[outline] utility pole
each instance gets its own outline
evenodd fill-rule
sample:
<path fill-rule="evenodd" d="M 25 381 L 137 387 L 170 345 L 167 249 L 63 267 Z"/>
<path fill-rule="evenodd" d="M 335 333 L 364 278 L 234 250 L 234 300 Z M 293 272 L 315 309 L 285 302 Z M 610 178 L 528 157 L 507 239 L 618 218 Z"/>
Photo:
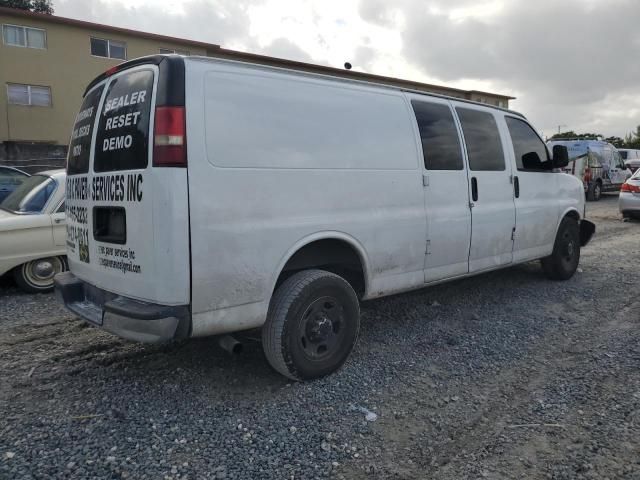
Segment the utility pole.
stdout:
<path fill-rule="evenodd" d="M 558 125 L 558 134 L 562 133 L 561 130 L 563 127 L 567 127 L 567 125 Z"/>

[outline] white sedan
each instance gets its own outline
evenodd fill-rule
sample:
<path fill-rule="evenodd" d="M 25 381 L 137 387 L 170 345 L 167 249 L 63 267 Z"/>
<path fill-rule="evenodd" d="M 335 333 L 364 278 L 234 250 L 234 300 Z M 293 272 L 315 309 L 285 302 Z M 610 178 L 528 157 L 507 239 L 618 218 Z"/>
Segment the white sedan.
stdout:
<path fill-rule="evenodd" d="M 53 289 L 53 277 L 68 268 L 65 253 L 66 232 L 64 199 L 66 174 L 64 170 L 53 170 L 36 174 L 26 178 L 22 184 L 0 203 L 0 276 L 11 270 L 19 287 L 27 291 L 34 292 L 45 292 Z"/>
<path fill-rule="evenodd" d="M 623 218 L 631 218 L 640 219 L 640 169 L 638 169 L 630 179 L 629 179 L 622 185 L 619 197 L 619 209 L 623 216 Z"/>

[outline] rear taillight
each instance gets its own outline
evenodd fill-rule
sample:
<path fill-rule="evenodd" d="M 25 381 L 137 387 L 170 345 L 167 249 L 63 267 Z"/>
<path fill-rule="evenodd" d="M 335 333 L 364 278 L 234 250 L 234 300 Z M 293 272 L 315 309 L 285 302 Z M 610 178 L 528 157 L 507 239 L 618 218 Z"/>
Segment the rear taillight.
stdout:
<path fill-rule="evenodd" d="M 622 186 L 620 191 L 623 192 L 640 193 L 640 186 L 633 185 L 628 183 L 624 183 Z"/>
<path fill-rule="evenodd" d="M 154 135 L 153 165 L 157 167 L 187 167 L 186 140 L 185 108 L 173 106 L 161 106 L 155 108 Z"/>

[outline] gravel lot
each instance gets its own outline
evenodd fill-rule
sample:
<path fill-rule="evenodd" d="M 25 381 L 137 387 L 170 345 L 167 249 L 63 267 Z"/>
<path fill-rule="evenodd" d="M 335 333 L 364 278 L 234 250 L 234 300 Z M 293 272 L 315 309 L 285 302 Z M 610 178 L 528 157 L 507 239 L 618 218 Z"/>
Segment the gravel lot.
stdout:
<path fill-rule="evenodd" d="M 607 196 L 600 202 L 588 204 L 589 215 L 598 225 L 595 239 L 583 252 L 580 271 L 570 282 L 547 282 L 536 263 L 364 304 L 360 343 L 341 372 L 313 383 L 292 384 L 269 369 L 263 356 L 257 334 L 247 333 L 244 354 L 234 357 L 221 350 L 214 339 L 201 339 L 164 346 L 134 345 L 87 326 L 60 308 L 52 295 L 23 295 L 6 277 L 0 281 L 0 478 L 173 478 L 417 478 L 558 478 L 640 478 L 640 307 L 638 270 L 640 263 L 640 222 L 623 223 L 617 213 L 617 197 Z"/>

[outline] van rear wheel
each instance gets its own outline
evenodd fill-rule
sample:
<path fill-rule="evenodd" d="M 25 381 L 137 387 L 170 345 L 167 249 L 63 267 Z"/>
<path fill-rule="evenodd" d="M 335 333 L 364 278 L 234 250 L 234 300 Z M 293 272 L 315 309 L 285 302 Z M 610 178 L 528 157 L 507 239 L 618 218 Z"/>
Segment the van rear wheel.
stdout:
<path fill-rule="evenodd" d="M 580 231 L 578 221 L 573 218 L 565 217 L 561 223 L 557 233 L 552 254 L 548 257 L 542 259 L 541 263 L 543 270 L 547 277 L 553 280 L 567 280 L 573 276 L 578 267 L 580 256 Z"/>
<path fill-rule="evenodd" d="M 281 374 L 295 380 L 307 380 L 324 376 L 333 372 L 342 366 L 353 349 L 358 336 L 360 317 L 358 300 L 355 292 L 349 283 L 341 277 L 330 272 L 319 270 L 305 270 L 292 275 L 278 287 L 271 301 L 266 322 L 262 330 L 262 342 L 266 357 L 272 367 Z"/>
<path fill-rule="evenodd" d="M 587 200 L 592 201 L 598 201 L 601 199 L 602 191 L 602 187 L 600 183 L 600 182 L 595 181 L 597 182 L 592 183 L 588 188 L 587 195 Z"/>
<path fill-rule="evenodd" d="M 17 284 L 22 290 L 32 293 L 48 292 L 54 289 L 54 278 L 56 274 L 66 271 L 68 268 L 66 257 L 62 256 L 57 256 L 38 259 L 27 262 L 15 268 L 14 273 L 14 277 Z"/>

